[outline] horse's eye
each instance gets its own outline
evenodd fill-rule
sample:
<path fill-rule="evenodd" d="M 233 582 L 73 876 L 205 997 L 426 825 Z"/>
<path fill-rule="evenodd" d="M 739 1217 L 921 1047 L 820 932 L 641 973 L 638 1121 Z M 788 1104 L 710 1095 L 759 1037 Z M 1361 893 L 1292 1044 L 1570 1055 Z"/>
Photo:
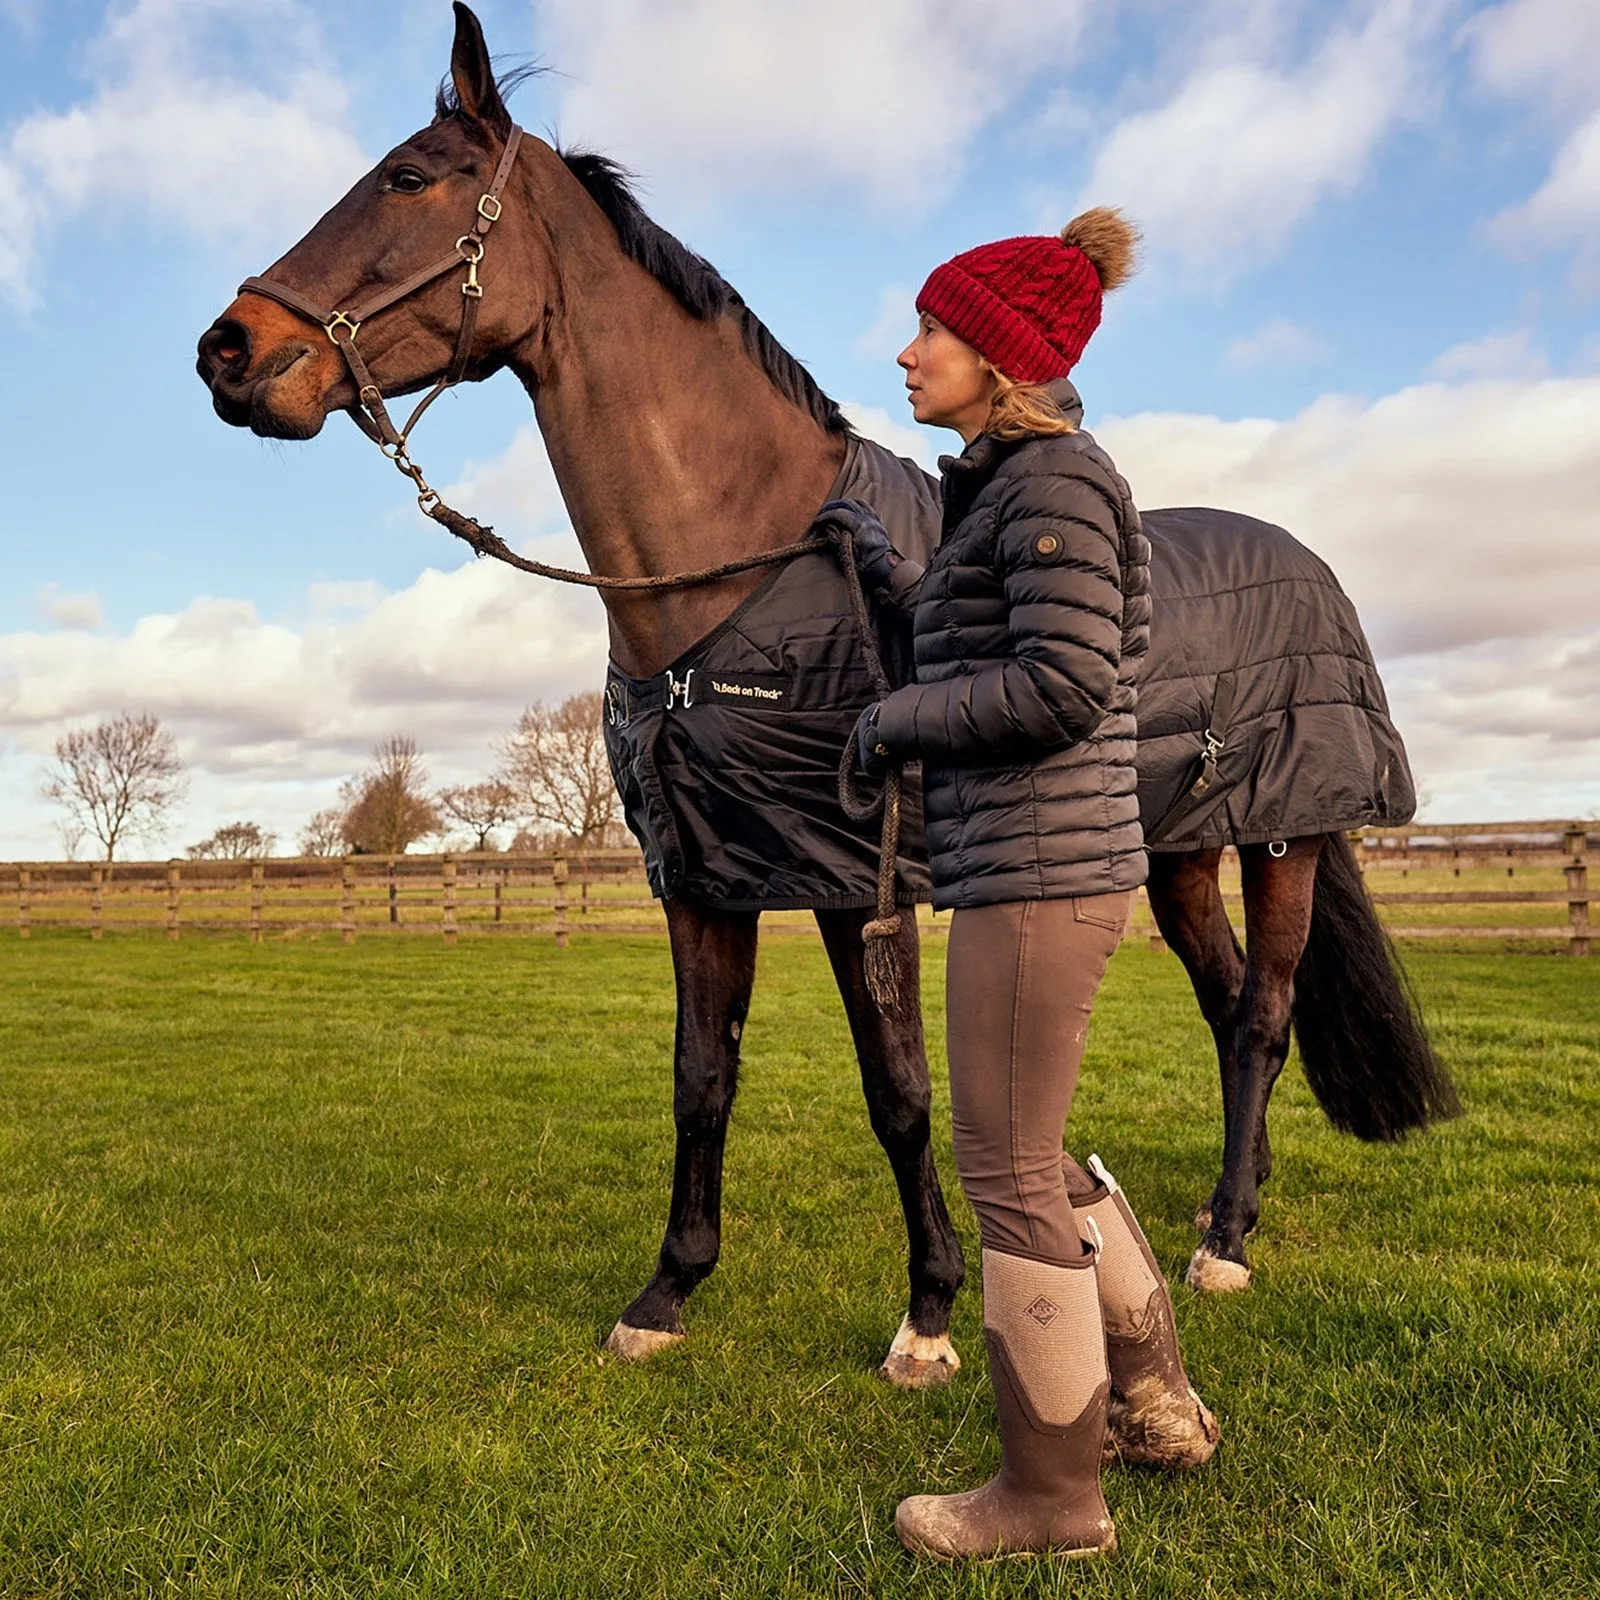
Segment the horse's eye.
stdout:
<path fill-rule="evenodd" d="M 393 171 L 388 177 L 386 186 L 393 191 L 406 194 L 417 194 L 427 187 L 427 178 L 415 168 L 402 166 Z"/>

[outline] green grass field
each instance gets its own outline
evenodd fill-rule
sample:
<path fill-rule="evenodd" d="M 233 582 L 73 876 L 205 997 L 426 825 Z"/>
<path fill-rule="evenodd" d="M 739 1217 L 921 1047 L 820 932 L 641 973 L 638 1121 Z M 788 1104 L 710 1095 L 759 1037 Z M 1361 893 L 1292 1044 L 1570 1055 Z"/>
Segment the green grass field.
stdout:
<path fill-rule="evenodd" d="M 1329 1132 L 1292 1067 L 1272 1106 L 1276 1156 L 1248 1296 L 1208 1301 L 1175 1292 L 1191 1373 L 1222 1419 L 1225 1443 L 1211 1467 L 1185 1481 L 1107 1474 L 1122 1549 L 1099 1565 L 1014 1562 L 963 1571 L 912 1565 L 890 1523 L 902 1493 L 974 1485 L 997 1461 L 975 1292 L 962 1295 L 954 1333 L 967 1365 L 947 1391 L 905 1396 L 871 1376 L 903 1309 L 903 1239 L 887 1168 L 870 1136 L 841 1017 L 815 940 L 777 938 L 764 951 L 729 1156 L 723 1266 L 690 1306 L 688 1344 L 646 1369 L 600 1362 L 597 1345 L 653 1264 L 670 1175 L 671 966 L 660 938 L 513 940 L 266 943 L 53 935 L 0 944 L 0 1596 L 900 1596 L 1600 1596 L 1600 963 L 1537 956 L 1412 954 L 1411 966 L 1470 1109 L 1465 1119 L 1397 1148 L 1368 1148 Z M 1209 1044 L 1174 958 L 1130 945 L 1113 963 L 1071 1128 L 1075 1149 L 1098 1149 L 1132 1193 L 1174 1278 L 1194 1244 L 1188 1218 L 1214 1178 L 1221 1136 Z M 938 937 L 928 941 L 930 1033 L 941 1035 Z M 940 1085 L 940 1167 L 954 1183 Z M 973 1219 L 952 1197 L 970 1254 Z"/>

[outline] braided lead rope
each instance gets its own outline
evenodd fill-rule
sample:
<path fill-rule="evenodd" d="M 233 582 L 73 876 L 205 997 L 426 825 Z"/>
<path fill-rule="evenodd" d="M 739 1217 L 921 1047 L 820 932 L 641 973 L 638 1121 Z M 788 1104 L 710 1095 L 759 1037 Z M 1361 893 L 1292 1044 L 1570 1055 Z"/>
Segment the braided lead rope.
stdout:
<path fill-rule="evenodd" d="M 840 805 L 851 820 L 866 821 L 881 807 L 883 814 L 878 871 L 876 915 L 862 929 L 865 974 L 871 996 L 883 1014 L 895 1014 L 900 1004 L 900 969 L 895 942 L 902 929 L 902 918 L 896 904 L 896 872 L 901 820 L 902 764 L 897 761 L 890 765 L 877 800 L 863 803 L 854 784 L 855 739 L 853 732 L 842 754 L 838 786 Z M 879 652 L 854 555 L 854 535 L 842 527 L 833 537 L 874 694 L 881 701 L 892 689 Z"/>

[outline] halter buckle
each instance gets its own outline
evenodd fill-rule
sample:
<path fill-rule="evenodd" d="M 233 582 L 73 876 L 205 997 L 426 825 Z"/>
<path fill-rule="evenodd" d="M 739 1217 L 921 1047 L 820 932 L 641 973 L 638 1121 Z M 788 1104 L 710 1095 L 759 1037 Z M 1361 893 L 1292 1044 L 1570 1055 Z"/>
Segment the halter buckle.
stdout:
<path fill-rule="evenodd" d="M 361 325 L 359 321 L 353 321 L 345 312 L 336 312 L 323 323 L 324 330 L 331 342 L 337 346 L 340 342 L 337 331 L 341 325 L 347 330 L 351 341 L 355 339 Z"/>
<path fill-rule="evenodd" d="M 502 206 L 500 200 L 494 195 L 486 193 L 480 197 L 477 206 L 477 214 L 490 224 L 498 221 L 502 213 Z"/>

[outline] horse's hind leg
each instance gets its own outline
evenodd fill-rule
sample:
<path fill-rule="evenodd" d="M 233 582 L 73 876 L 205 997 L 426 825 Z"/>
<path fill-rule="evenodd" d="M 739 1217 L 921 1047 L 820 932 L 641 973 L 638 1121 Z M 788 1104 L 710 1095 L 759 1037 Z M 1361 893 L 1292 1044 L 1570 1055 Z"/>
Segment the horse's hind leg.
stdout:
<path fill-rule="evenodd" d="M 871 911 L 818 911 L 816 918 L 843 998 L 857 1054 L 871 1125 L 890 1162 L 905 1217 L 909 1248 L 910 1306 L 880 1371 L 900 1388 L 921 1388 L 949 1380 L 960 1363 L 947 1335 L 952 1305 L 965 1273 L 961 1249 L 946 1209 L 930 1146 L 930 1083 L 918 996 L 919 946 L 915 916 L 905 912 L 897 939 L 903 1001 L 896 1014 L 885 1016 L 873 1002 L 865 981 L 862 931 Z"/>
<path fill-rule="evenodd" d="M 713 912 L 671 900 L 665 906 L 675 969 L 677 1016 L 674 1074 L 675 1163 L 669 1217 L 656 1272 L 641 1294 L 627 1307 L 605 1343 L 607 1351 L 634 1361 L 647 1358 L 684 1337 L 680 1310 L 694 1289 L 715 1268 L 720 1248 L 721 1196 L 725 1137 L 737 1085 L 741 1038 L 754 978 L 758 914 Z"/>
<path fill-rule="evenodd" d="M 1290 840 L 1279 857 L 1265 845 L 1248 845 L 1240 849 L 1246 920 L 1247 955 L 1244 987 L 1239 999 L 1234 1049 L 1238 1072 L 1234 1102 L 1227 1119 L 1222 1176 L 1213 1195 L 1211 1220 L 1188 1269 L 1188 1281 L 1199 1290 L 1225 1290 L 1246 1288 L 1251 1274 L 1243 1243 L 1259 1215 L 1259 1169 L 1269 1097 L 1289 1050 L 1294 975 L 1309 933 L 1316 864 L 1322 841 L 1320 836 Z"/>
<path fill-rule="evenodd" d="M 1210 1027 L 1217 1051 L 1225 1127 L 1232 1123 L 1238 1092 L 1236 1045 L 1238 1006 L 1245 979 L 1245 959 L 1223 903 L 1218 876 L 1221 853 L 1220 849 L 1181 853 L 1151 852 L 1147 891 L 1158 929 L 1187 971 L 1204 1019 Z M 1210 1225 L 1213 1201 L 1208 1197 L 1196 1215 L 1196 1226 L 1203 1234 Z"/>

